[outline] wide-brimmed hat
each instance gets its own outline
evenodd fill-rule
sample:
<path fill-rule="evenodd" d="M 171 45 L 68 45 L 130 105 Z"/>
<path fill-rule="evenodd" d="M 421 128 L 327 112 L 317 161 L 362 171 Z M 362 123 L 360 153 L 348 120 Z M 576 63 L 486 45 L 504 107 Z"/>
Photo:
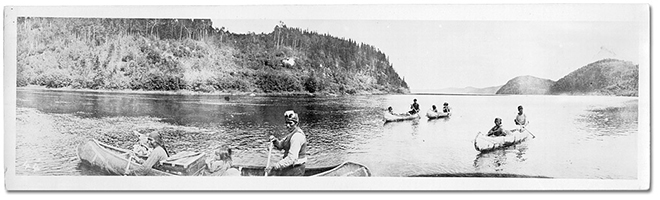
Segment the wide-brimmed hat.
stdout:
<path fill-rule="evenodd" d="M 155 130 L 147 135 L 148 138 L 153 139 L 153 141 L 157 144 L 161 146 L 164 146 L 164 141 L 161 134 Z"/>

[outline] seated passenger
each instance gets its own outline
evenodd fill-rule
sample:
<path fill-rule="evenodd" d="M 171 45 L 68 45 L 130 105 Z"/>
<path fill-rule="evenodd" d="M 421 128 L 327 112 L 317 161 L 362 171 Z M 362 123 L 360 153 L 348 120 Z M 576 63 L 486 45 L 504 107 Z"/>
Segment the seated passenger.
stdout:
<path fill-rule="evenodd" d="M 495 137 L 500 136 L 504 136 L 506 135 L 506 131 L 502 128 L 501 123 L 502 120 L 499 118 L 495 118 L 494 122 L 495 124 L 495 126 L 491 128 L 488 132 L 487 136 Z"/>
<path fill-rule="evenodd" d="M 207 168 L 207 174 L 214 176 L 239 176 L 241 175 L 239 170 L 235 168 L 231 168 L 232 164 L 232 156 L 231 158 L 232 150 L 227 146 L 223 145 L 223 146 L 214 152 L 214 155 L 205 161 Z"/>

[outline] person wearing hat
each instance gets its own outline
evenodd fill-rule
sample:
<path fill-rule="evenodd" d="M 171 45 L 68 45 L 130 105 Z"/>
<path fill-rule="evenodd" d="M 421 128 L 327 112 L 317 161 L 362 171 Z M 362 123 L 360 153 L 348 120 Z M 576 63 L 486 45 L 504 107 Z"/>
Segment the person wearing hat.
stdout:
<path fill-rule="evenodd" d="M 418 102 L 417 104 L 417 99 L 414 99 L 413 102 L 413 104 L 411 104 L 411 111 L 408 112 L 412 115 L 413 114 L 414 114 L 418 113 L 420 110 Z"/>
<path fill-rule="evenodd" d="M 152 150 L 147 159 L 142 165 L 145 168 L 152 168 L 157 167 L 161 163 L 159 162 L 166 159 L 170 156 L 169 155 L 166 150 L 164 145 L 164 141 L 161 135 L 161 134 L 156 131 L 153 131 L 147 135 L 147 143 L 150 147 Z"/>
<path fill-rule="evenodd" d="M 289 176 L 303 176 L 305 171 L 305 164 L 307 160 L 307 142 L 305 134 L 299 127 L 299 120 L 298 115 L 292 110 L 284 112 L 284 116 L 287 129 L 287 133 L 280 140 L 271 134 L 270 140 L 276 149 L 280 150 L 284 150 L 284 156 L 282 160 L 266 168 L 266 173 L 270 175 Z M 271 170 L 276 170 L 278 173 L 270 174 Z"/>
<path fill-rule="evenodd" d="M 443 107 L 443 112 L 445 113 L 449 113 L 451 112 L 451 108 L 450 108 L 448 103 L 446 102 L 444 102 Z"/>

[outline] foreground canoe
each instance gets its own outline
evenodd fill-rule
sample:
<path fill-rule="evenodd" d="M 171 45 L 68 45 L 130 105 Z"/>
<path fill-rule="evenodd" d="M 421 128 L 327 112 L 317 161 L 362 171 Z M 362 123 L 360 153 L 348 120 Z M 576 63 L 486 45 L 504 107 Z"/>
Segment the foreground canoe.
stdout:
<path fill-rule="evenodd" d="M 474 146 L 477 151 L 489 151 L 510 146 L 521 142 L 525 140 L 531 136 L 529 132 L 524 128 L 522 132 L 516 129 L 511 131 L 510 133 L 505 136 L 491 137 L 481 132 L 478 133 L 474 141 Z"/>
<path fill-rule="evenodd" d="M 372 175 L 366 166 L 357 163 L 351 162 L 345 162 L 334 166 L 322 167 L 306 168 L 303 176 L 320 177 L 329 177 L 333 176 L 350 177 L 368 177 Z M 232 168 L 238 168 L 241 173 L 241 176 L 264 176 L 264 166 L 254 166 L 240 165 L 236 165 Z M 282 172 L 278 170 L 272 170 L 269 174 L 269 176 L 279 176 Z"/>
<path fill-rule="evenodd" d="M 205 153 L 188 153 L 175 155 L 162 162 L 159 170 L 151 168 L 144 171 L 142 166 L 132 159 L 140 159 L 144 160 L 146 158 L 139 158 L 131 157 L 131 150 L 123 149 L 106 144 L 96 140 L 91 140 L 78 146 L 77 153 L 80 160 L 84 163 L 100 169 L 109 174 L 117 175 L 142 176 L 163 176 L 186 175 L 198 175 L 204 167 L 204 163 Z"/>
<path fill-rule="evenodd" d="M 391 122 L 409 120 L 416 119 L 420 118 L 420 115 L 417 113 L 412 115 L 408 114 L 400 114 L 394 115 L 387 113 L 385 113 L 384 116 L 386 122 Z"/>
<path fill-rule="evenodd" d="M 435 119 L 447 117 L 451 116 L 451 113 L 438 112 L 434 112 L 429 110 L 426 114 L 426 116 L 430 119 Z"/>

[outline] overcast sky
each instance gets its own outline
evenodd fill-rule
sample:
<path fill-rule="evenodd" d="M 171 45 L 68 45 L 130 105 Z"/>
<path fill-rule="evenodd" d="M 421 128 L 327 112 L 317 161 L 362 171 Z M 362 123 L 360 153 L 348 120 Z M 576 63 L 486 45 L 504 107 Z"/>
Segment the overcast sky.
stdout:
<path fill-rule="evenodd" d="M 606 57 L 612 57 L 638 63 L 640 50 L 639 28 L 637 23 L 625 22 L 566 22 L 544 21 L 444 21 L 412 20 L 290 20 L 284 19 L 274 20 L 216 20 L 213 26 L 223 26 L 232 32 L 245 33 L 249 31 L 257 33 L 269 33 L 280 20 L 284 21 L 289 27 L 297 27 L 351 39 L 375 46 L 388 55 L 395 69 L 409 84 L 412 91 L 418 90 L 451 87 L 464 87 L 468 86 L 483 87 L 501 85 L 510 79 L 522 75 L 529 75 L 556 80 L 582 66 Z"/>
<path fill-rule="evenodd" d="M 269 33 L 280 20 L 289 26 L 345 38 L 372 45 L 386 54 L 400 76 L 405 77 L 412 91 L 453 87 L 485 87 L 501 85 L 516 76 L 529 75 L 556 80 L 576 69 L 605 57 L 611 57 L 631 61 L 644 67 L 639 68 L 646 70 L 649 63 L 649 6 L 644 4 L 551 4 L 505 5 L 492 4 L 488 5 L 286 5 L 220 6 L 88 7 L 81 9 L 74 7 L 52 7 L 28 14 L 32 16 L 82 16 L 146 18 L 198 18 L 212 19 L 215 26 L 224 26 L 230 31 L 240 33 L 250 32 Z"/>

